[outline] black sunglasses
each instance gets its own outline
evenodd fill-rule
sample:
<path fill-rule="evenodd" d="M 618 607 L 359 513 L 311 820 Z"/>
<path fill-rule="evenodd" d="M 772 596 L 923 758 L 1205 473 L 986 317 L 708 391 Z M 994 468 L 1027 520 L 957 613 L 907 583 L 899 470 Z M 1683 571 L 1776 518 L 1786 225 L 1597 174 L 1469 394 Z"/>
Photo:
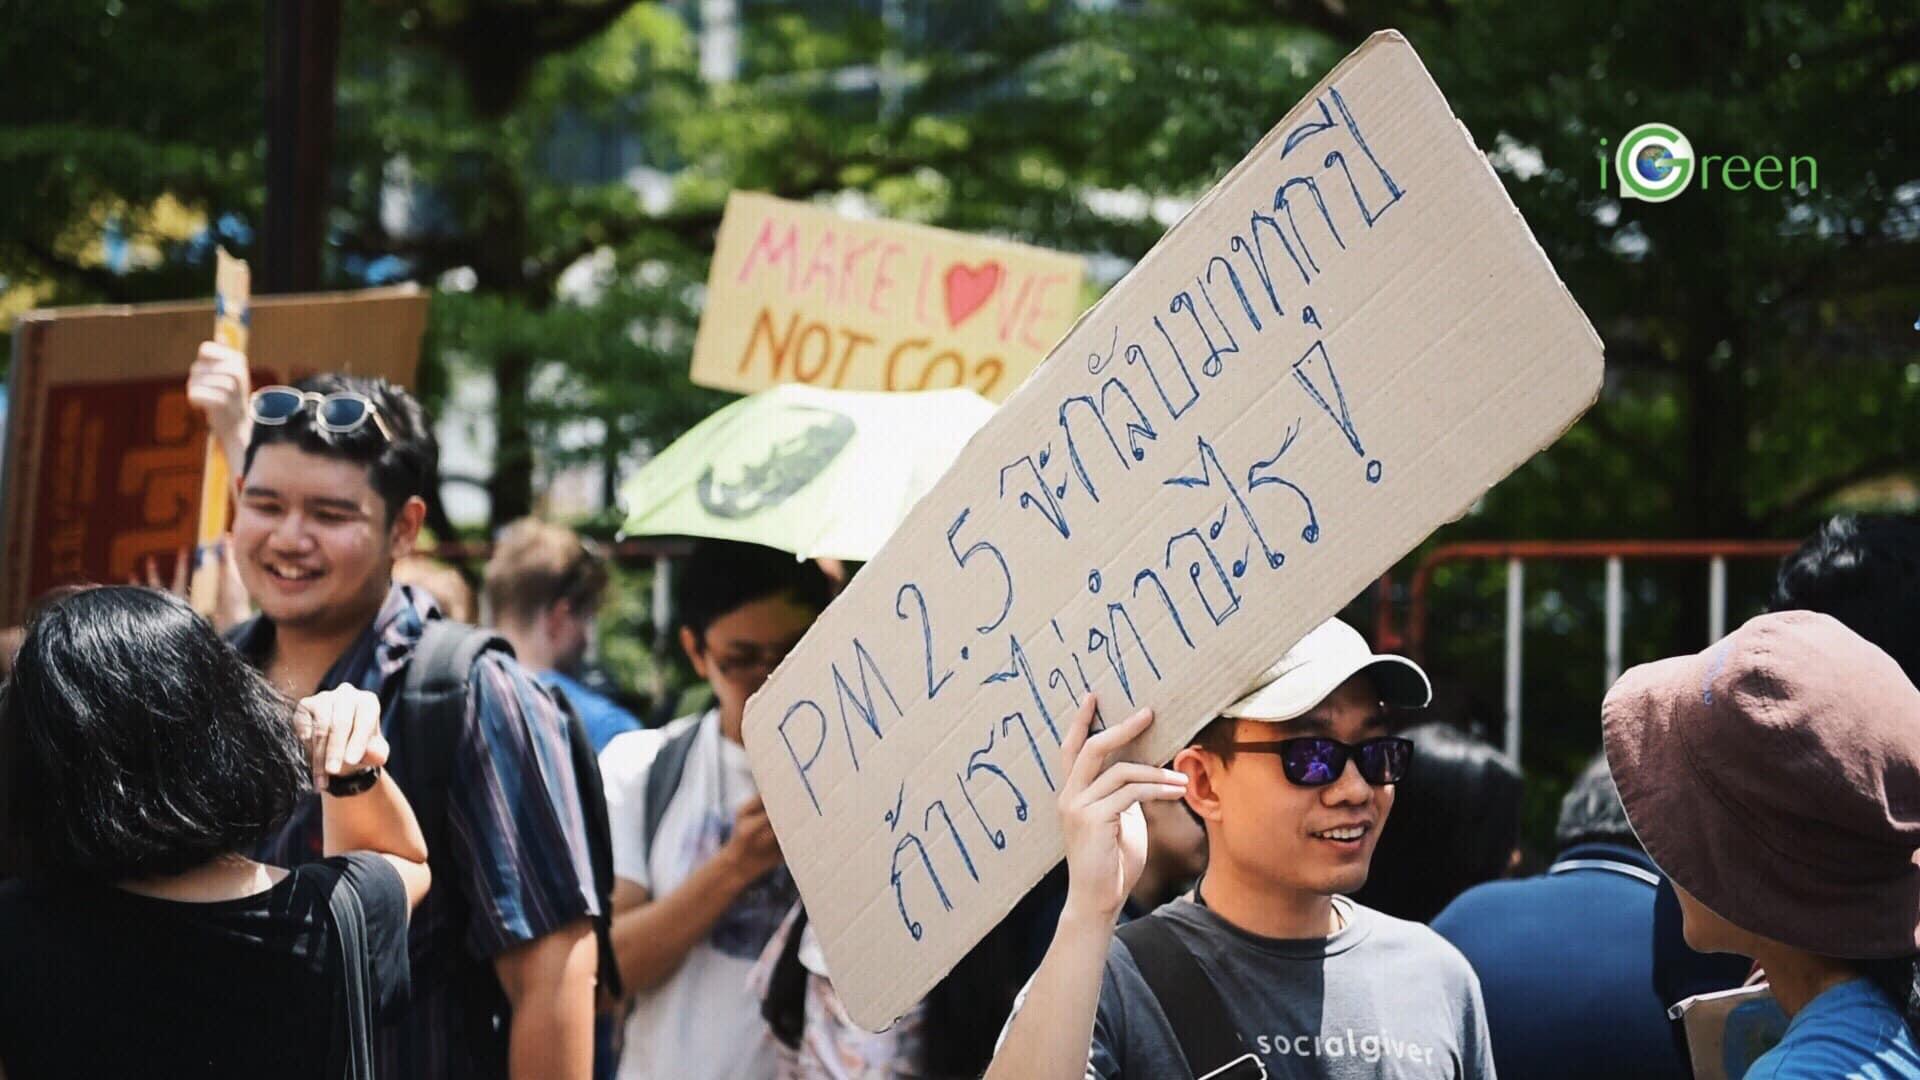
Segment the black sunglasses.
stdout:
<path fill-rule="evenodd" d="M 1369 783 L 1376 786 L 1400 782 L 1408 774 L 1414 751 L 1412 740 L 1384 735 L 1352 745 L 1327 737 L 1300 737 L 1276 741 L 1238 742 L 1227 744 L 1232 750 L 1274 753 L 1280 757 L 1283 770 L 1288 780 L 1298 786 L 1315 787 L 1332 784 L 1343 774 L 1349 759 L 1354 761 L 1361 776 Z"/>

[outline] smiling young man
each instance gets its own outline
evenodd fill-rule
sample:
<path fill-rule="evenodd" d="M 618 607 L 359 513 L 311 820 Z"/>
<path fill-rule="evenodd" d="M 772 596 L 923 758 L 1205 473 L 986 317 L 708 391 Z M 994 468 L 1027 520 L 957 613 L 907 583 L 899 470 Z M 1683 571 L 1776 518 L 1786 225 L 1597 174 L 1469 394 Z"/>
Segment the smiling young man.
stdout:
<path fill-rule="evenodd" d="M 1336 619 L 1310 632 L 1174 758 L 1172 771 L 1110 759 L 1152 724 L 1147 710 L 1091 735 L 1092 699 L 1077 714 L 1061 750 L 1066 777 L 1058 799 L 1067 851 L 1070 890 L 1054 941 L 1002 1037 L 989 1080 L 1176 1077 L 1489 1078 L 1494 1075 L 1478 983 L 1462 956 L 1424 926 L 1384 916 L 1344 897 L 1365 882 L 1373 849 L 1392 807 L 1395 784 L 1408 776 L 1412 747 L 1389 733 L 1388 707 L 1421 708 L 1431 697 L 1425 675 L 1410 660 L 1373 654 L 1358 633 Z M 1140 801 L 1181 799 L 1206 825 L 1210 863 L 1196 891 L 1115 932 L 1115 919 L 1146 856 Z"/>
<path fill-rule="evenodd" d="M 396 751 L 393 772 L 411 801 L 445 807 L 445 843 L 429 853 L 436 883 L 410 925 L 414 988 L 405 1017 L 375 1032 L 377 1072 L 399 1078 L 586 1077 L 591 1063 L 596 952 L 590 917 L 598 911 L 583 817 L 562 719 L 551 701 L 508 654 L 483 652 L 470 668 L 463 725 L 452 735 L 450 775 L 438 776 Z M 220 427 L 233 411 L 207 407 L 205 396 L 248 401 L 250 429 L 216 431 L 223 442 L 245 444 L 232 539 L 241 579 L 262 614 L 232 631 L 232 641 L 289 698 L 350 684 L 382 695 L 387 732 L 407 722 L 406 705 L 391 692 L 428 622 L 441 617 L 427 594 L 390 582 L 394 562 L 413 548 L 437 465 L 437 448 L 418 402 L 387 382 L 329 374 L 248 395 L 244 381 L 205 372 L 210 344 L 195 369 L 196 399 Z M 261 855 L 278 865 L 297 866 L 322 854 L 320 795 L 310 796 Z"/>

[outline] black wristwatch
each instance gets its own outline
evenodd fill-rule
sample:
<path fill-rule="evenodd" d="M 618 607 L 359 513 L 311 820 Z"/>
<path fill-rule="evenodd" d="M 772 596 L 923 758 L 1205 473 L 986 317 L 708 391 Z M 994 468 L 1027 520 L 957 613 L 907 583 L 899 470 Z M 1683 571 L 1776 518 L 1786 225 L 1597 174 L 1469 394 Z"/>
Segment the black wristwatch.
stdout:
<path fill-rule="evenodd" d="M 380 767 L 376 766 L 346 775 L 329 777 L 325 794 L 337 797 L 346 797 L 360 794 L 372 788 L 377 782 L 383 771 Z"/>

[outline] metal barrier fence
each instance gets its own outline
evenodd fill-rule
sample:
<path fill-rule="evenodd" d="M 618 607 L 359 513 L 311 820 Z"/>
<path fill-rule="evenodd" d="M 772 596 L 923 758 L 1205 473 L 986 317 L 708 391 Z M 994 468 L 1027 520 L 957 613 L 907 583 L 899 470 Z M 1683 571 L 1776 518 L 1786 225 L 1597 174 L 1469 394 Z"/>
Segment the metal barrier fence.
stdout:
<path fill-rule="evenodd" d="M 1518 761 L 1521 739 L 1526 564 L 1531 561 L 1604 560 L 1605 569 L 1605 685 L 1610 687 L 1620 674 L 1622 663 L 1625 564 L 1626 560 L 1690 560 L 1707 562 L 1708 645 L 1724 636 L 1727 604 L 1726 574 L 1728 559 L 1780 559 L 1797 549 L 1798 541 L 1686 540 L 1598 540 L 1564 541 L 1462 542 L 1442 545 L 1429 552 L 1418 565 L 1409 584 L 1408 611 L 1403 632 L 1392 625 L 1390 576 L 1381 578 L 1376 596 L 1376 644 L 1381 649 L 1403 649 L 1418 659 L 1424 656 L 1431 584 L 1435 569 L 1448 563 L 1504 561 L 1506 566 L 1506 620 L 1504 673 L 1505 751 Z"/>
<path fill-rule="evenodd" d="M 1437 568 L 1451 563 L 1503 561 L 1506 567 L 1504 687 L 1504 749 L 1518 761 L 1521 741 L 1526 563 L 1534 561 L 1601 560 L 1605 568 L 1605 686 L 1610 687 L 1621 672 L 1625 601 L 1625 563 L 1629 560 L 1685 560 L 1707 562 L 1708 645 L 1724 636 L 1727 604 L 1727 565 L 1729 559 L 1781 559 L 1798 548 L 1797 540 L 1618 540 L 1536 541 L 1475 541 L 1444 544 L 1427 553 L 1414 570 L 1408 589 L 1408 611 L 1404 623 L 1396 627 L 1392 614 L 1392 573 L 1383 575 L 1376 585 L 1375 646 L 1381 650 L 1403 651 L 1424 660 L 1432 581 Z M 669 616 L 671 557 L 685 554 L 692 545 L 684 539 L 636 538 L 605 546 L 612 560 L 629 564 L 653 561 L 664 572 L 655 574 L 652 606 L 656 633 L 663 641 Z M 486 542 L 444 543 L 428 554 L 442 559 L 484 561 L 492 547 Z"/>

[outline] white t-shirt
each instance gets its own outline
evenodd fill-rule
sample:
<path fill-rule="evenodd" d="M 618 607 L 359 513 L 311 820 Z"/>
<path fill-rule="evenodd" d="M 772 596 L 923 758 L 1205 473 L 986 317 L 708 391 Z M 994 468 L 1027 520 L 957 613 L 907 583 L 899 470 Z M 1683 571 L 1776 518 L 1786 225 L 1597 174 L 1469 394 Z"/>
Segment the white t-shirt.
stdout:
<path fill-rule="evenodd" d="M 783 867 L 741 893 L 704 940 L 696 944 L 674 976 L 652 991 L 638 995 L 627 1022 L 618 1076 L 620 1080 L 768 1080 L 776 1073 L 775 1044 L 747 978 L 791 904 L 795 891 Z M 721 735 L 717 710 L 682 719 L 660 729 L 624 733 L 612 739 L 599 757 L 608 806 L 615 875 L 643 887 L 655 900 L 671 893 L 697 868 L 715 856 L 731 835 L 735 812 L 757 792 L 744 749 Z M 654 759 L 666 741 L 692 723 L 700 725 L 677 790 L 665 810 L 651 851 L 644 834 L 647 781 Z"/>

